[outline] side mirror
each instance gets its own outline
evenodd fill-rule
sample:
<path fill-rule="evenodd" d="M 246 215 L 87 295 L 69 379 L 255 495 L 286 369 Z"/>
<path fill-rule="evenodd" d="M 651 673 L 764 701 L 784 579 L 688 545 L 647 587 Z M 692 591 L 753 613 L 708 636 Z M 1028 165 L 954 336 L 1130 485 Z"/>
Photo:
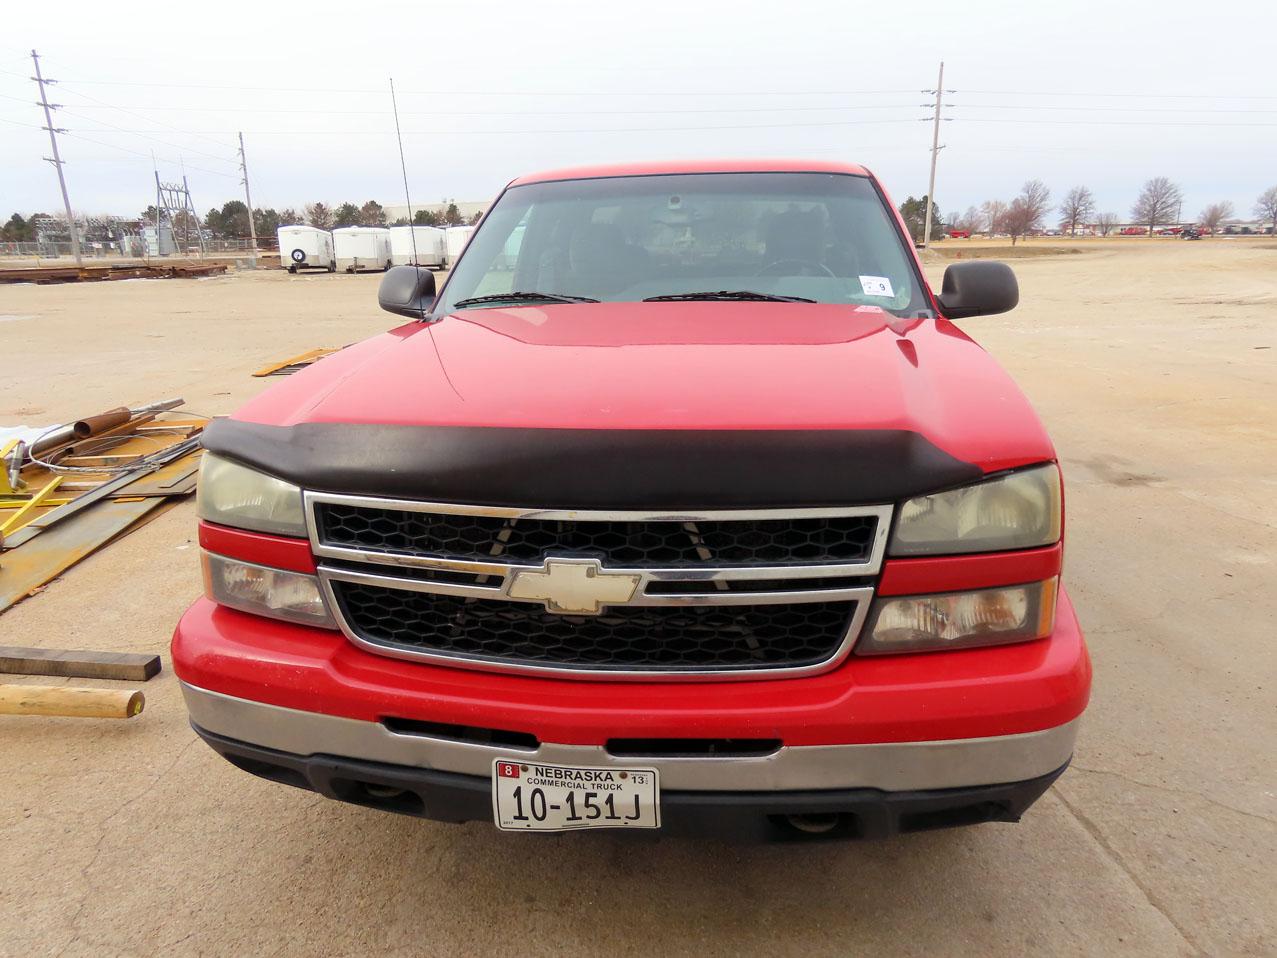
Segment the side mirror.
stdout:
<path fill-rule="evenodd" d="M 410 265 L 394 266 L 386 272 L 379 286 L 378 301 L 381 308 L 396 314 L 420 320 L 429 312 L 436 296 L 435 274 L 426 268 Z"/>
<path fill-rule="evenodd" d="M 1002 262 L 972 261 L 950 265 L 944 273 L 941 292 L 937 298 L 945 316 L 954 319 L 1002 313 L 1013 309 L 1018 303 L 1018 284 L 1012 269 Z"/>

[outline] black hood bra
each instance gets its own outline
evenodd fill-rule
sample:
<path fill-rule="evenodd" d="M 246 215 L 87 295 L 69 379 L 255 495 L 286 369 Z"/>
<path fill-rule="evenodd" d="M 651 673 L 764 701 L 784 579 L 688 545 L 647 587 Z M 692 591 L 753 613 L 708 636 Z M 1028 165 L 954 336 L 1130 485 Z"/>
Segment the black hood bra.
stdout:
<path fill-rule="evenodd" d="M 918 433 L 902 430 L 609 430 L 317 423 L 279 427 L 218 418 L 203 431 L 204 449 L 311 490 L 404 499 L 527 508 L 680 511 L 724 509 L 822 507 L 890 502 L 978 480 L 984 475 L 978 466 L 954 458 Z"/>

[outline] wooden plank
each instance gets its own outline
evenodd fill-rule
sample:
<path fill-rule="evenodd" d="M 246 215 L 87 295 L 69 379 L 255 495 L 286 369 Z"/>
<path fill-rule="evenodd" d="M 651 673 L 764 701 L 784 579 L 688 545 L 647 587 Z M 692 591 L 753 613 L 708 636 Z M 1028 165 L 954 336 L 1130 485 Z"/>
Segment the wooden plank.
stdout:
<path fill-rule="evenodd" d="M 281 361 L 275 362 L 252 373 L 252 377 L 263 377 L 272 375 L 289 367 L 308 365 L 335 352 L 339 351 L 339 348 L 331 347 L 318 347 Z"/>
<path fill-rule="evenodd" d="M 109 679 L 140 682 L 149 680 L 161 671 L 161 658 L 152 654 L 101 651 L 31 648 L 0 645 L 0 672 L 18 674 Z"/>
<path fill-rule="evenodd" d="M 143 712 L 145 698 L 141 691 L 54 686 L 0 685 L 0 714 L 53 716 L 87 718 L 131 718 Z"/>

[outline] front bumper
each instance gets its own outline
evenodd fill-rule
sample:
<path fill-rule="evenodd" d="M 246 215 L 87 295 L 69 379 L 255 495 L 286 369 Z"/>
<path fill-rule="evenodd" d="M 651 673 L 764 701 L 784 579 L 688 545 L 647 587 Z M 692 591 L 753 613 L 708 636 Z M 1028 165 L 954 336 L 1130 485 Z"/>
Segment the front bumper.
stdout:
<path fill-rule="evenodd" d="M 892 792 L 869 788 L 791 791 L 719 791 L 661 790 L 661 835 L 760 841 L 877 838 L 903 833 L 997 821 L 1016 822 L 1064 770 L 1065 765 L 1026 781 L 955 788 Z M 358 760 L 329 755 L 299 755 L 240 742 L 195 726 L 195 730 L 212 748 L 237 767 L 269 780 L 314 791 L 336 800 L 445 822 L 492 821 L 491 786 L 489 778 L 424 768 Z"/>
<path fill-rule="evenodd" d="M 836 670 L 803 678 L 727 683 L 633 683 L 566 681 L 482 672 L 392 659 L 359 649 L 337 633 L 257 617 L 199 600 L 186 612 L 173 638 L 173 661 L 196 729 L 218 752 L 249 771 L 348 801 L 450 821 L 490 820 L 489 779 L 494 758 L 507 757 L 570 765 L 659 768 L 664 830 L 784 837 L 792 816 L 834 817 L 833 834 L 866 836 L 983 821 L 1015 820 L 1067 765 L 1090 686 L 1090 661 L 1067 594 L 1060 593 L 1055 633 L 1046 640 L 994 648 L 862 658 L 853 656 Z M 741 741 L 770 741 L 765 751 L 748 754 L 682 754 L 678 747 L 689 740 Z"/>
<path fill-rule="evenodd" d="M 622 751 L 609 744 L 573 745 L 557 743 L 493 744 L 469 740 L 463 731 L 431 728 L 423 732 L 393 721 L 368 722 L 275 706 L 212 692 L 183 682 L 182 688 L 192 723 L 202 734 L 299 757 L 323 756 L 450 773 L 487 780 L 495 758 L 516 758 L 523 762 L 596 767 L 657 767 L 664 789 L 704 792 L 768 792 L 866 788 L 894 792 L 991 785 L 1036 778 L 1061 768 L 1071 757 L 1078 724 L 1076 720 L 1050 729 L 1005 736 L 912 742 L 796 746 L 781 744 L 757 754 L 671 755 L 668 750 Z"/>

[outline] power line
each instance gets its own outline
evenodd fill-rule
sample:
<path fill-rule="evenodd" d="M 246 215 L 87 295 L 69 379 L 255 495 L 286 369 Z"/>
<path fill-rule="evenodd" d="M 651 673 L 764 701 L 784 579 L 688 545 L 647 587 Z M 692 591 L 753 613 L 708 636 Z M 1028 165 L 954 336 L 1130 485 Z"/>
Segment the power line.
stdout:
<path fill-rule="evenodd" d="M 134 113 L 130 109 L 114 105 L 79 91 L 67 88 L 63 85 L 63 90 L 73 95 L 90 100 L 100 108 L 110 109 L 130 115 L 145 122 L 154 123 L 180 133 L 204 138 L 217 145 L 222 147 L 226 145 L 210 137 L 172 126 L 161 121 Z M 88 105 L 77 104 L 78 109 L 91 109 L 96 108 Z"/>
<path fill-rule="evenodd" d="M 554 116 L 712 114 L 816 112 L 836 112 L 848 110 L 902 110 L 915 108 L 913 103 L 885 104 L 725 108 L 664 109 L 660 110 L 528 110 L 508 111 L 498 110 L 468 111 L 462 110 L 400 111 L 401 116 Z M 137 106 L 133 109 L 161 111 L 179 111 L 191 113 L 265 113 L 271 114 L 391 116 L 389 111 L 350 110 L 208 107 L 185 106 Z M 76 104 L 78 109 L 93 109 L 89 106 Z M 146 117 L 138 117 L 149 122 L 159 122 Z"/>
<path fill-rule="evenodd" d="M 223 162 L 232 164 L 235 162 L 228 158 L 177 144 L 149 135 L 150 131 L 130 130 L 115 125 L 108 122 L 85 116 L 70 110 L 63 108 L 63 112 L 67 115 L 91 122 L 98 123 L 110 128 L 111 131 L 91 128 L 90 132 L 105 133 L 112 131 L 136 136 L 181 151 L 189 152 Z"/>
<path fill-rule="evenodd" d="M 1265 128 L 1277 127 L 1277 122 L 1198 121 L 1109 120 L 1085 120 L 1009 118 L 1004 119 L 971 117 L 962 117 L 961 123 L 974 123 L 1054 125 L 1117 126 L 1129 127 L 1134 126 L 1217 127 Z"/>
<path fill-rule="evenodd" d="M 75 139 L 145 158 L 149 160 L 157 158 L 169 164 L 178 164 L 184 161 L 166 156 L 157 156 L 152 152 L 144 152 L 136 150 L 88 137 L 76 132 L 66 131 L 62 135 Z M 210 174 L 230 178 L 235 178 L 234 174 L 209 169 L 189 164 L 185 164 L 191 169 Z"/>
<path fill-rule="evenodd" d="M 1022 96 L 1036 97 L 1041 96 L 1058 97 L 1168 99 L 1223 99 L 1246 100 L 1277 100 L 1277 95 L 1233 94 L 1171 93 L 1102 92 L 1089 92 L 1073 91 L 1069 92 L 970 90 L 964 89 L 960 92 L 964 95 Z"/>
<path fill-rule="evenodd" d="M 400 111 L 400 116 L 461 117 L 486 116 L 552 116 L 730 114 L 836 112 L 856 110 L 904 110 L 916 108 L 914 103 L 759 107 L 736 108 L 730 107 L 642 110 L 456 110 Z M 1102 112 L 1195 114 L 1200 113 L 1277 114 L 1277 108 L 1212 108 L 1072 106 L 1029 104 L 965 104 L 962 109 Z M 180 111 L 186 113 L 243 113 L 328 116 L 392 116 L 386 111 L 237 107 L 162 106 L 136 105 L 130 109 L 152 111 Z M 130 113 L 128 109 L 107 104 L 97 107 L 87 104 L 77 104 L 77 109 L 110 109 Z M 175 127 L 168 127 L 176 131 L 198 136 L 205 135 Z M 162 123 L 153 118 L 132 114 L 147 122 Z M 27 102 L 17 96 L 5 98 Z"/>
<path fill-rule="evenodd" d="M 913 123 L 912 118 L 894 119 L 855 120 L 769 124 L 715 125 L 553 129 L 532 128 L 514 129 L 452 130 L 403 130 L 404 135 L 515 135 L 620 133 L 689 132 L 723 130 L 758 130 L 811 127 L 832 127 L 905 123 Z M 266 130 L 244 131 L 258 136 L 387 135 L 392 131 L 376 129 L 321 129 L 317 130 Z M 126 134 L 143 132 L 120 129 L 120 133 Z M 108 133 L 112 131 L 94 130 L 98 133 Z M 226 131 L 205 131 L 213 134 Z"/>
<path fill-rule="evenodd" d="M 398 92 L 410 95 L 457 96 L 634 97 L 844 96 L 910 94 L 916 90 L 895 88 L 860 90 L 749 90 L 714 91 L 696 90 L 660 91 L 645 90 L 632 92 L 601 90 L 578 91 L 482 90 L 402 90 Z M 973 90 L 962 89 L 961 94 L 994 96 L 1131 98 L 1138 99 L 1277 100 L 1277 95 L 1182 93 L 1118 91 L 1093 92 L 1077 91 Z M 168 88 L 261 92 L 301 92 L 317 94 L 380 94 L 385 91 L 369 88 L 306 88 L 256 85 L 177 84 L 163 84 Z M 154 86 L 152 82 L 74 79 L 69 82 L 81 85 L 102 85 L 144 87 Z"/>
<path fill-rule="evenodd" d="M 599 90 L 577 91 L 481 90 L 436 90 L 399 91 L 411 95 L 436 96 L 592 96 L 695 97 L 718 96 L 823 96 L 890 95 L 915 93 L 912 89 L 784 91 L 779 90 L 727 91 L 653 91 L 649 90 L 632 92 Z M 340 88 L 286 87 L 243 85 L 166 84 L 166 88 L 261 92 L 297 92 L 313 94 L 382 94 L 383 90 L 364 88 Z M 154 86 L 153 82 L 74 79 L 69 82 L 79 85 Z"/>
<path fill-rule="evenodd" d="M 1277 108 L 1203 108 L 1074 106 L 1027 104 L 1016 105 L 1004 104 L 965 104 L 960 109 L 1028 111 L 1050 111 L 1141 113 L 1164 113 L 1187 114 L 1209 113 L 1232 114 L 1277 114 Z"/>

